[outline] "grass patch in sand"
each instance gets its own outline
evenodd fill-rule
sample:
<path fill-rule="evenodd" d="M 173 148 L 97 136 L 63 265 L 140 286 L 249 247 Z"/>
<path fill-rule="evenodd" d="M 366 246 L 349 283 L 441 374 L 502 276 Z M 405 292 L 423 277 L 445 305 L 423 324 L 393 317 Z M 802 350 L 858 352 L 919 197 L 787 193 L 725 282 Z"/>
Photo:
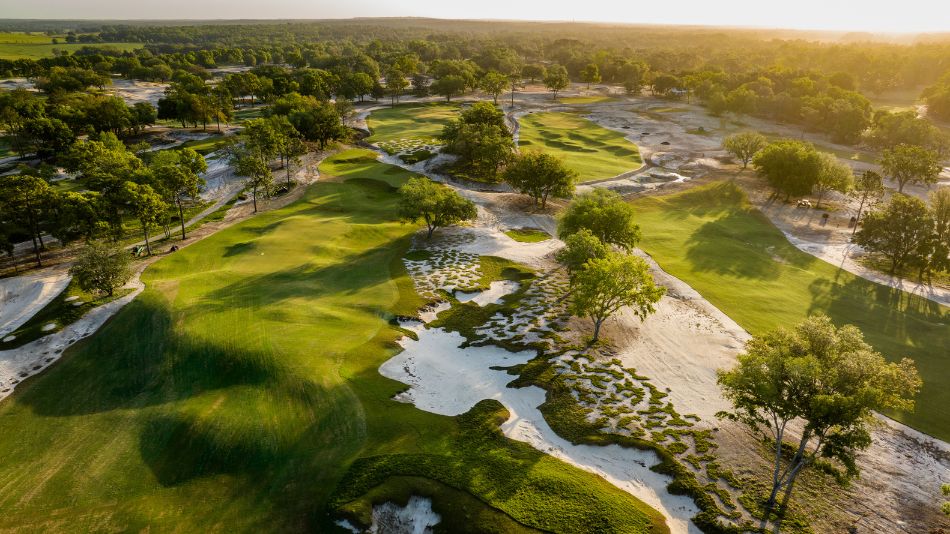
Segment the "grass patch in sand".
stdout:
<path fill-rule="evenodd" d="M 589 104 L 609 102 L 617 100 L 615 97 L 603 95 L 591 95 L 587 96 L 580 96 L 559 98 L 559 102 L 565 104 Z"/>
<path fill-rule="evenodd" d="M 334 531 L 334 506 L 350 503 L 394 476 L 422 477 L 439 482 L 428 486 L 436 509 L 468 507 L 472 518 L 484 518 L 483 531 L 506 531 L 512 520 L 544 530 L 578 531 L 581 525 L 598 524 L 611 531 L 666 532 L 662 519 L 645 505 L 599 478 L 501 436 L 497 425 L 508 416 L 497 404 L 484 403 L 459 418 L 434 415 L 390 399 L 406 386 L 380 376 L 377 368 L 398 350 L 394 316 L 414 313 L 422 303 L 400 261 L 418 227 L 397 221 L 395 187 L 411 175 L 365 159 L 368 151 L 346 151 L 327 160 L 320 170 L 327 178 L 309 187 L 299 201 L 229 227 L 151 265 L 142 276 L 148 288 L 93 336 L 76 344 L 49 370 L 24 382 L 0 406 L 0 434 L 16 438 L 0 440 L 0 508 L 0 531 L 114 531 Z M 392 485 L 393 496 L 406 491 Z"/>
<path fill-rule="evenodd" d="M 179 150 L 189 148 L 197 152 L 202 155 L 206 155 L 219 149 L 225 146 L 229 140 L 228 136 L 221 134 L 215 134 L 203 139 L 191 140 L 185 142 L 180 145 L 173 148 L 172 150 Z"/>
<path fill-rule="evenodd" d="M 562 158 L 566 166 L 578 172 L 580 182 L 585 182 L 610 178 L 619 174 L 640 168 L 643 164 L 637 146 L 625 138 L 623 134 L 604 128 L 576 114 L 557 112 L 542 112 L 525 115 L 520 120 L 519 146 L 523 150 L 539 150 Z"/>
<path fill-rule="evenodd" d="M 531 243 L 542 242 L 551 239 L 551 236 L 546 232 L 542 230 L 533 228 L 518 228 L 509 230 L 504 233 L 516 241 L 520 242 Z"/>
<path fill-rule="evenodd" d="M 769 220 L 751 205 L 738 187 L 729 182 L 716 182 L 679 193 L 634 200 L 643 234 L 641 245 L 667 271 L 690 285 L 749 332 L 759 334 L 774 328 L 796 324 L 809 315 L 820 312 L 829 315 L 837 325 L 855 324 L 863 331 L 867 341 L 892 361 L 905 357 L 914 358 L 924 382 L 914 413 L 890 413 L 893 417 L 915 428 L 944 440 L 950 439 L 950 358 L 950 309 L 923 298 L 862 279 L 795 248 Z"/>
<path fill-rule="evenodd" d="M 64 43 L 62 37 L 59 44 L 52 44 L 51 38 L 44 36 L 45 42 L 0 42 L 0 59 L 10 60 L 25 59 L 40 59 L 54 56 L 54 51 L 73 53 L 84 48 L 93 48 L 123 52 L 128 52 L 143 48 L 145 43 Z"/>

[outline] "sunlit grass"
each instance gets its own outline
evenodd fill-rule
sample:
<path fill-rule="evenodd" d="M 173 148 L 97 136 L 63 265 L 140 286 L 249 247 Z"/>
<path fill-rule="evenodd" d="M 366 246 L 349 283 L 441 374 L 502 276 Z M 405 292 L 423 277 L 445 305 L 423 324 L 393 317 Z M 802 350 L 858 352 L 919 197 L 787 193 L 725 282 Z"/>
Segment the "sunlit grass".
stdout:
<path fill-rule="evenodd" d="M 909 356 L 915 360 L 925 383 L 913 413 L 891 414 L 905 423 L 942 439 L 950 439 L 950 358 L 950 309 L 923 298 L 864 280 L 797 249 L 760 212 L 750 205 L 741 191 L 732 183 L 716 182 L 680 193 L 634 200 L 643 234 L 642 246 L 664 269 L 692 286 L 711 302 L 751 333 L 760 334 L 774 328 L 791 326 L 814 313 L 826 313 L 838 324 L 855 324 L 863 331 L 868 341 L 892 361 Z"/>
<path fill-rule="evenodd" d="M 520 120 L 519 146 L 523 150 L 539 150 L 562 158 L 566 166 L 578 172 L 580 181 L 584 182 L 609 178 L 625 172 L 637 169 L 643 165 L 637 146 L 619 133 L 602 127 L 578 115 L 569 113 L 542 112 L 525 115 Z"/>

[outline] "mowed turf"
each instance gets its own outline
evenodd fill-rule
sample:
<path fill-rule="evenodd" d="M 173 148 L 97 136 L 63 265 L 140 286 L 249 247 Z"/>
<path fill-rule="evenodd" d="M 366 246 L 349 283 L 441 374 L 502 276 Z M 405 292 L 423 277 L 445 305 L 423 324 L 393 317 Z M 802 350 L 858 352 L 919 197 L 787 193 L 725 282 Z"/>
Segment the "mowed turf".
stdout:
<path fill-rule="evenodd" d="M 430 140 L 439 136 L 445 124 L 450 120 L 457 117 L 459 109 L 458 105 L 445 103 L 429 103 L 425 104 L 406 104 L 372 111 L 367 118 L 367 124 L 372 134 L 366 141 L 373 143 L 380 143 L 393 142 L 402 139 L 409 139 Z"/>
<path fill-rule="evenodd" d="M 642 161 L 637 146 L 621 134 L 602 127 L 575 114 L 558 112 L 544 112 L 524 115 L 520 120 L 519 146 L 523 150 L 539 150 L 562 158 L 566 166 L 578 172 L 580 181 L 585 182 L 606 179 L 642 167 Z"/>
<path fill-rule="evenodd" d="M 641 246 L 668 272 L 686 282 L 752 334 L 760 334 L 774 328 L 792 326 L 811 314 L 826 313 L 837 325 L 854 324 L 860 328 L 869 342 L 891 360 L 909 357 L 915 360 L 924 384 L 914 412 L 889 414 L 915 428 L 944 440 L 950 439 L 950 309 L 923 298 L 867 281 L 797 249 L 757 210 L 749 204 L 743 192 L 731 182 L 715 182 L 683 192 L 664 196 L 640 198 L 634 202 L 644 237 Z"/>
<path fill-rule="evenodd" d="M 507 416 L 497 403 L 485 401 L 468 415 L 455 418 L 434 415 L 390 399 L 406 386 L 378 375 L 378 366 L 396 352 L 399 332 L 390 322 L 395 314 L 410 314 L 421 305 L 400 260 L 416 227 L 397 221 L 395 186 L 409 178 L 406 172 L 373 162 L 371 151 L 347 151 L 321 166 L 321 182 L 310 187 L 299 201 L 224 230 L 153 264 L 142 277 L 148 288 L 96 334 L 73 347 L 49 371 L 28 380 L 0 404 L 0 526 L 3 532 L 71 531 L 280 532 L 294 531 L 327 532 L 336 530 L 327 504 L 366 510 L 354 500 L 379 485 L 370 498 L 404 497 L 406 484 L 392 482 L 392 476 L 425 477 L 434 483 L 412 482 L 451 517 L 482 518 L 481 531 L 507 532 L 521 529 L 520 522 L 548 531 L 576 531 L 595 523 L 616 532 L 667 532 L 657 513 L 605 481 L 503 437 L 496 426 Z"/>
<path fill-rule="evenodd" d="M 64 43 L 52 44 L 50 38 L 46 38 L 44 42 L 0 42 L 0 59 L 12 60 L 21 59 L 40 59 L 54 56 L 54 51 L 67 52 L 72 53 L 87 47 L 92 48 L 112 49 L 122 52 L 136 50 L 144 47 L 144 43 Z"/>

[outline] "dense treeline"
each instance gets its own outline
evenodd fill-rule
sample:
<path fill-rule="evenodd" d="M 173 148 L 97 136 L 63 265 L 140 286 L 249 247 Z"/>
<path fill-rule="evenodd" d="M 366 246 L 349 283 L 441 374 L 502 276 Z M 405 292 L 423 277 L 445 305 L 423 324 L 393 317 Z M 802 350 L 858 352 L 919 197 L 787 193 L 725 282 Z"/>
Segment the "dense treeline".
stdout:
<path fill-rule="evenodd" d="M 732 74 L 778 66 L 793 70 L 811 70 L 828 73 L 843 72 L 853 77 L 861 91 L 873 93 L 896 87 L 912 87 L 933 82 L 942 73 L 950 69 L 950 44 L 946 41 L 920 42 L 910 45 L 876 42 L 824 42 L 809 33 L 643 27 L 573 24 L 506 23 L 469 21 L 435 21 L 422 19 L 360 20 L 245 24 L 162 24 L 82 25 L 84 31 L 98 31 L 97 37 L 106 42 L 146 42 L 149 55 L 186 54 L 208 49 L 218 63 L 229 64 L 254 61 L 244 56 L 249 52 L 259 64 L 258 52 L 269 53 L 277 64 L 283 57 L 301 55 L 314 67 L 313 57 L 339 54 L 341 47 L 357 46 L 379 62 L 387 55 L 414 52 L 423 60 L 472 58 L 484 68 L 494 67 L 478 60 L 485 50 L 504 48 L 526 62 L 555 62 L 566 66 L 572 78 L 579 79 L 584 68 L 591 62 L 599 63 L 607 81 L 612 81 L 609 67 L 629 60 L 642 61 L 654 71 L 677 73 L 713 70 Z M 10 69 L 0 64 L 0 72 Z"/>

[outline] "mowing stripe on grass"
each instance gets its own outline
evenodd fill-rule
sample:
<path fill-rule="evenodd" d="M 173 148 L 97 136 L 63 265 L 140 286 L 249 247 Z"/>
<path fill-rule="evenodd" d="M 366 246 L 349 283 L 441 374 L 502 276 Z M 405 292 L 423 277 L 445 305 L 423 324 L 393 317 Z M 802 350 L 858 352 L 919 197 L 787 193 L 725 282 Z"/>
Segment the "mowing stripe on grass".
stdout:
<path fill-rule="evenodd" d="M 605 179 L 640 168 L 643 163 L 637 146 L 619 133 L 602 127 L 573 113 L 551 112 L 525 114 L 520 120 L 519 146 L 523 150 L 538 150 L 563 158 L 565 165 L 578 172 L 580 181 L 585 182 Z"/>

